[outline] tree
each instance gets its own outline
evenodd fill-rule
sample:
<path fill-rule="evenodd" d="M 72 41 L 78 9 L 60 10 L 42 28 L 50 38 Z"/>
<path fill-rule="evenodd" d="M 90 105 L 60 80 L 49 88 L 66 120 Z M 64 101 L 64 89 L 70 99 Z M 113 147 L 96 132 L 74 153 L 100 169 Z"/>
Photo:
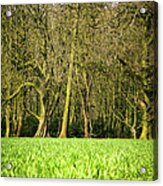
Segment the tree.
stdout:
<path fill-rule="evenodd" d="M 87 137 L 149 139 L 157 136 L 156 115 L 155 117 L 156 106 L 152 103 L 157 103 L 157 89 L 154 85 L 157 78 L 156 74 L 157 70 L 155 49 L 157 37 L 155 16 L 157 15 L 155 3 L 138 2 L 130 3 L 119 3 L 114 6 L 110 3 L 64 4 L 43 5 L 11 6 L 7 5 L 2 7 L 2 134 L 7 137 L 14 136 L 24 136 L 47 137 L 51 136 L 63 138 L 68 137 Z M 145 7 L 147 11 L 143 14 L 140 13 L 140 7 Z M 11 17 L 6 17 L 6 10 L 12 11 Z"/>

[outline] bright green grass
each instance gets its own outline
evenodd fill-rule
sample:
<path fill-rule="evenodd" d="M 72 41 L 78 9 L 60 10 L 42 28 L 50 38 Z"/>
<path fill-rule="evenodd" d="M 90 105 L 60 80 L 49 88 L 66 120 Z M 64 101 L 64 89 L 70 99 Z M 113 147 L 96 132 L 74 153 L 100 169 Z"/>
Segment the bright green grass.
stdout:
<path fill-rule="evenodd" d="M 19 177 L 65 178 L 108 179 L 145 180 L 154 180 L 154 164 L 153 145 L 153 141 L 139 140 L 105 139 L 106 140 L 88 139 L 67 139 L 45 138 L 10 138 L 8 139 L 2 138 L 2 176 Z M 12 170 L 6 170 L 6 164 L 12 163 Z M 147 171 L 145 174 L 141 174 L 140 171 L 141 167 L 145 167 Z"/>

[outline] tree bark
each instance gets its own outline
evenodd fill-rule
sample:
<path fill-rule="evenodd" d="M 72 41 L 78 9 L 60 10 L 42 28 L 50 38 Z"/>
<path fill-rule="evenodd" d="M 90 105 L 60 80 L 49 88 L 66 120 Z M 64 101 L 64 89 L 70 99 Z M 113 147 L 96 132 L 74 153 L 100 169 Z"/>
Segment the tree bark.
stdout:
<path fill-rule="evenodd" d="M 6 130 L 5 137 L 9 137 L 10 133 L 10 113 L 9 106 L 7 106 L 5 110 L 5 114 L 6 126 Z"/>
<path fill-rule="evenodd" d="M 18 123 L 17 132 L 16 136 L 19 137 L 21 132 L 22 124 L 22 116 L 23 114 L 21 110 L 18 116 Z"/>
<path fill-rule="evenodd" d="M 82 112 L 84 120 L 84 136 L 85 138 L 89 138 L 90 137 L 89 132 L 89 125 L 88 127 L 89 124 L 87 116 L 86 108 L 85 104 L 84 99 L 82 96 L 82 93 L 81 95 L 82 108 Z"/>
<path fill-rule="evenodd" d="M 43 129 L 45 122 L 45 109 L 43 100 L 43 96 L 40 92 L 40 99 L 39 97 L 40 103 L 40 114 L 38 118 L 39 122 L 38 128 L 34 136 L 36 137 L 40 137 L 43 136 Z"/>
<path fill-rule="evenodd" d="M 75 47 L 75 41 L 77 30 L 77 25 L 78 17 L 76 16 L 74 24 L 73 35 L 71 46 L 70 61 L 68 74 L 67 87 L 66 94 L 66 98 L 64 110 L 63 116 L 62 123 L 61 131 L 59 137 L 62 138 L 66 138 L 67 136 L 68 120 L 69 111 L 70 105 L 70 97 L 71 91 L 72 79 L 73 65 L 74 61 Z M 78 3 L 77 5 L 77 11 L 78 9 Z M 78 15 L 78 12 L 77 13 Z"/>
<path fill-rule="evenodd" d="M 66 96 L 66 100 L 65 104 L 63 117 L 62 126 L 61 132 L 59 136 L 60 138 L 64 138 L 67 137 L 67 133 L 68 121 L 69 108 L 70 104 L 70 100 L 71 88 L 72 78 L 73 62 L 74 54 L 74 50 L 72 49 L 70 64 L 69 68 L 68 79 L 67 87 Z"/>
<path fill-rule="evenodd" d="M 16 115 L 14 110 L 13 108 L 13 112 L 14 112 L 12 116 L 12 133 L 11 131 L 13 137 L 14 136 L 16 135 L 17 124 Z"/>
<path fill-rule="evenodd" d="M 137 133 L 136 129 L 137 125 L 137 106 L 135 105 L 133 109 L 133 125 L 131 131 L 132 129 L 132 133 L 133 139 L 136 139 L 137 137 Z M 136 105 L 137 102 L 138 92 L 136 92 L 134 98 L 134 102 Z"/>
<path fill-rule="evenodd" d="M 147 139 L 148 137 L 148 131 L 149 133 L 148 128 L 147 113 L 146 109 L 146 105 L 143 101 L 139 100 L 139 102 L 141 106 L 143 111 L 142 120 L 142 131 L 140 137 L 140 139 Z"/>

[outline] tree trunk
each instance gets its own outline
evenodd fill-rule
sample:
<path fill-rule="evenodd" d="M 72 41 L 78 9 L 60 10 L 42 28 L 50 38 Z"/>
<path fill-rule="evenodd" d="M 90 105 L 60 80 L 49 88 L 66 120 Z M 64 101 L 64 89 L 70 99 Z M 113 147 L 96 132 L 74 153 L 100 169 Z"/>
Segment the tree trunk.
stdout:
<path fill-rule="evenodd" d="M 66 95 L 66 99 L 65 104 L 63 117 L 61 131 L 59 136 L 60 138 L 64 138 L 67 137 L 68 120 L 69 111 L 70 105 L 70 101 L 71 87 L 72 81 L 73 65 L 74 61 L 75 47 L 75 41 L 77 30 L 77 25 L 78 17 L 76 17 L 75 20 L 74 25 L 72 26 L 74 26 L 72 42 L 71 46 L 70 61 L 68 75 L 67 86 Z M 78 8 L 78 3 L 77 5 L 77 10 Z"/>
<path fill-rule="evenodd" d="M 42 137 L 43 135 L 43 130 L 45 118 L 45 115 L 41 115 L 43 116 L 40 116 L 38 129 L 37 130 L 34 136 L 35 137 Z"/>
<path fill-rule="evenodd" d="M 44 123 L 45 123 L 42 130 L 43 132 L 42 137 L 50 137 L 49 129 L 50 123 L 50 119 L 48 115 L 47 115 L 45 120 Z"/>
<path fill-rule="evenodd" d="M 19 137 L 21 132 L 22 124 L 22 116 L 23 114 L 21 110 L 18 116 L 18 125 L 17 132 L 16 136 Z"/>
<path fill-rule="evenodd" d="M 148 139 L 152 139 L 152 127 L 150 126 L 148 126 Z"/>
<path fill-rule="evenodd" d="M 142 122 L 142 131 L 140 137 L 140 139 L 147 139 L 148 135 L 148 125 L 147 116 L 146 105 L 143 101 L 139 101 L 143 111 Z"/>
<path fill-rule="evenodd" d="M 34 136 L 36 137 L 40 137 L 43 136 L 43 130 L 45 122 L 45 109 L 43 100 L 43 96 L 41 93 L 40 98 L 40 110 L 39 123 L 38 128 Z"/>
<path fill-rule="evenodd" d="M 88 93 L 88 90 L 89 89 L 85 88 L 85 92 L 87 92 L 85 95 L 83 95 L 81 89 L 79 80 L 78 75 L 78 70 L 76 66 L 76 72 L 78 87 L 80 97 L 81 101 L 81 112 L 83 116 L 84 124 L 84 136 L 85 138 L 89 138 L 90 137 L 89 128 L 89 124 L 86 108 L 86 102 L 88 95 L 87 97 Z"/>
<path fill-rule="evenodd" d="M 113 100 L 112 107 L 112 124 L 111 122 L 112 127 L 110 128 L 114 129 L 115 127 L 115 112 L 114 114 L 115 110 L 115 87 L 113 87 L 112 96 L 112 102 Z"/>
<path fill-rule="evenodd" d="M 136 130 L 133 126 L 131 129 L 131 131 L 133 139 L 136 139 L 137 138 L 136 134 Z"/>
<path fill-rule="evenodd" d="M 69 66 L 68 81 L 67 85 L 66 98 L 66 102 L 65 104 L 63 117 L 62 126 L 61 132 L 59 136 L 61 138 L 63 138 L 67 137 L 67 133 L 68 121 L 69 108 L 70 104 L 70 100 L 71 88 L 72 78 L 73 62 L 73 57 L 74 53 L 72 50 L 71 59 L 70 66 Z"/>
<path fill-rule="evenodd" d="M 84 99 L 81 94 L 82 107 L 82 111 L 84 122 L 84 136 L 85 138 L 89 138 L 90 137 L 89 132 L 89 128 L 88 124 L 89 124 L 86 111 L 84 101 Z"/>
<path fill-rule="evenodd" d="M 12 136 L 16 136 L 16 132 L 18 124 L 17 119 L 17 97 L 13 100 L 12 104 L 13 102 L 12 113 L 13 113 L 12 118 L 12 130 L 13 128 L 12 132 Z"/>
<path fill-rule="evenodd" d="M 134 108 L 133 113 L 134 111 L 133 115 L 134 113 L 133 120 L 133 125 L 131 129 L 132 135 L 134 140 L 135 139 L 137 138 L 137 133 L 136 129 L 137 123 L 137 108 L 135 105 Z M 136 96 L 134 97 L 134 101 L 136 104 L 137 100 L 138 92 L 137 94 L 136 92 Z"/>
<path fill-rule="evenodd" d="M 88 122 L 87 116 L 85 110 L 83 114 L 84 116 L 84 136 L 85 138 L 89 138 L 90 137 L 89 133 L 89 129 L 88 125 L 89 127 Z"/>
<path fill-rule="evenodd" d="M 11 131 L 13 137 L 14 136 L 16 135 L 17 124 L 16 115 L 14 110 L 13 108 L 13 113 L 14 111 L 12 118 L 12 133 Z"/>
<path fill-rule="evenodd" d="M 48 124 L 44 125 L 43 129 L 43 133 L 42 137 L 47 137 L 47 132 L 48 128 L 47 125 Z"/>
<path fill-rule="evenodd" d="M 6 110 L 5 118 L 6 122 L 6 130 L 5 137 L 9 137 L 10 133 L 10 113 L 9 106 L 7 106 L 5 110 Z"/>
<path fill-rule="evenodd" d="M 137 120 L 137 110 L 135 106 L 134 112 L 133 125 L 131 130 L 133 138 L 134 139 L 138 138 L 137 137 L 136 132 L 137 134 L 136 130 Z"/>
<path fill-rule="evenodd" d="M 145 102 L 140 100 L 139 99 L 139 103 L 141 107 L 143 112 L 142 119 L 142 131 L 140 137 L 140 139 L 147 139 L 148 137 L 148 129 L 147 112 L 147 108 L 146 104 L 149 105 L 149 101 L 150 102 L 148 97 L 145 92 L 144 94 L 144 98 Z M 148 50 L 147 41 L 146 43 L 145 34 L 143 39 L 142 37 L 142 65 L 144 73 L 142 73 L 142 79 L 144 88 L 146 86 L 148 86 L 147 77 L 147 70 L 146 70 L 148 66 L 147 64 Z M 145 33 L 146 34 L 147 27 L 146 26 L 144 27 Z"/>

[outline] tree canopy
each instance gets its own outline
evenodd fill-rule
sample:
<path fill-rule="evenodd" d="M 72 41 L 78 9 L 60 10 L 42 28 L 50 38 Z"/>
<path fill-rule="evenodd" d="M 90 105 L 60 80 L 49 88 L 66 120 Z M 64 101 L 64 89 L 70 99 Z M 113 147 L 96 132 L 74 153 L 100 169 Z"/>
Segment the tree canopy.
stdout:
<path fill-rule="evenodd" d="M 1 86 L 2 102 L 2 121 L 1 119 L 2 136 L 55 137 L 71 137 L 120 138 L 149 139 L 157 137 L 157 55 L 157 5 L 153 2 L 122 2 L 117 4 L 107 3 L 89 3 L 22 5 L 2 5 L 2 60 L 1 64 L 2 68 L 2 82 Z M 146 11 L 142 14 L 140 10 L 143 6 Z M 11 15 L 7 17 L 6 11 L 11 11 Z"/>

